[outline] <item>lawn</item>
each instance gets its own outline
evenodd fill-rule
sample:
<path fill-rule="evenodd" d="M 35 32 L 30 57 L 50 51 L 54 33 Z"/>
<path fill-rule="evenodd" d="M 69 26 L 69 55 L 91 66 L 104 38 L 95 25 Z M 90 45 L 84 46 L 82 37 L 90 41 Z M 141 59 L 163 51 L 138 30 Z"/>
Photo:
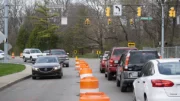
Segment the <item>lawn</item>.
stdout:
<path fill-rule="evenodd" d="M 3 76 L 10 74 L 12 74 L 18 72 L 19 72 L 25 69 L 25 66 L 24 65 L 16 64 L 2 63 L 0 63 L 0 77 Z"/>

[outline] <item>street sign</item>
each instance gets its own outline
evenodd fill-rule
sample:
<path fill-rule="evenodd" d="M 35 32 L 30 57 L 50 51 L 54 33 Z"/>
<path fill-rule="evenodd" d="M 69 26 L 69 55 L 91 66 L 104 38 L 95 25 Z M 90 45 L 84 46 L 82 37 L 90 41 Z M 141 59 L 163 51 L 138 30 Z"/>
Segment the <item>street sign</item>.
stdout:
<path fill-rule="evenodd" d="M 6 39 L 5 35 L 0 31 L 0 44 Z"/>
<path fill-rule="evenodd" d="M 77 54 L 77 50 L 74 50 L 74 54 Z"/>
<path fill-rule="evenodd" d="M 61 17 L 61 25 L 67 25 L 67 17 Z"/>
<path fill-rule="evenodd" d="M 151 17 L 141 17 L 140 20 L 153 20 L 153 18 Z"/>
<path fill-rule="evenodd" d="M 178 16 L 177 17 L 177 25 L 179 25 L 180 23 L 180 15 Z"/>
<path fill-rule="evenodd" d="M 102 52 L 97 50 L 96 53 L 98 55 L 102 54 L 100 53 Z"/>
<path fill-rule="evenodd" d="M 113 15 L 116 16 L 121 16 L 122 14 L 122 5 L 113 5 Z"/>
<path fill-rule="evenodd" d="M 128 47 L 135 47 L 135 43 L 133 42 L 128 42 Z"/>

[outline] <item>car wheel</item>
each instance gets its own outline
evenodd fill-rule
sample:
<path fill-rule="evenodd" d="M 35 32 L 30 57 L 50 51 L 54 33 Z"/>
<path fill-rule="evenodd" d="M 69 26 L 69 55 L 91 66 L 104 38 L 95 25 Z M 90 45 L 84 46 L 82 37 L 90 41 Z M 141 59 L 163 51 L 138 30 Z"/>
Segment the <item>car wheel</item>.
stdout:
<path fill-rule="evenodd" d="M 112 80 L 112 75 L 109 73 L 107 73 L 107 78 L 108 80 Z"/>
<path fill-rule="evenodd" d="M 30 61 L 33 62 L 33 58 L 31 57 L 30 56 Z"/>
<path fill-rule="evenodd" d="M 105 78 L 107 78 L 107 74 L 105 72 Z"/>
<path fill-rule="evenodd" d="M 23 57 L 23 61 L 26 62 L 27 61 L 25 57 Z"/>
<path fill-rule="evenodd" d="M 116 83 L 117 87 L 120 87 L 120 82 L 116 77 Z"/>
<path fill-rule="evenodd" d="M 144 101 L 148 101 L 148 99 L 146 95 L 144 97 Z"/>
<path fill-rule="evenodd" d="M 120 79 L 120 88 L 121 92 L 126 92 L 127 88 L 128 87 L 124 86 L 124 81 L 123 83 L 122 79 Z"/>
<path fill-rule="evenodd" d="M 69 67 L 69 64 L 66 64 L 66 67 Z"/>
<path fill-rule="evenodd" d="M 104 73 L 104 72 L 100 66 L 100 73 Z"/>
<path fill-rule="evenodd" d="M 35 80 L 36 78 L 36 76 L 32 76 L 32 79 Z"/>

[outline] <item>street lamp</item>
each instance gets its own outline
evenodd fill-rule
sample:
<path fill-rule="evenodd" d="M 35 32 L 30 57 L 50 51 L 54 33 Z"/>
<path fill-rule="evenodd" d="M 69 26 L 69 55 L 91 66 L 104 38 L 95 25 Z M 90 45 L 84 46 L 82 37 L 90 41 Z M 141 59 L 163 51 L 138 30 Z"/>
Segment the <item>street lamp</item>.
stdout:
<path fill-rule="evenodd" d="M 161 0 L 162 12 L 162 25 L 161 38 L 161 55 L 163 59 L 164 57 L 164 6 L 165 4 L 163 3 L 167 1 L 165 0 Z"/>

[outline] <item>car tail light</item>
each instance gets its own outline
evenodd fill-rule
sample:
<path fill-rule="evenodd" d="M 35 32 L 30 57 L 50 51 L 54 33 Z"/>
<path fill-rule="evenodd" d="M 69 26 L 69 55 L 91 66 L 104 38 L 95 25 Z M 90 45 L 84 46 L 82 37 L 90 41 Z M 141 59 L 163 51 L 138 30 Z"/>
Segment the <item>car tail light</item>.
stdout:
<path fill-rule="evenodd" d="M 125 69 L 128 69 L 129 60 L 130 54 L 128 52 L 128 54 L 125 61 Z"/>
<path fill-rule="evenodd" d="M 171 87 L 175 84 L 173 82 L 168 80 L 163 80 L 157 79 L 155 80 L 151 80 L 152 86 L 155 87 Z"/>
<path fill-rule="evenodd" d="M 115 60 L 111 59 L 109 61 L 110 66 L 114 66 L 114 61 Z"/>

